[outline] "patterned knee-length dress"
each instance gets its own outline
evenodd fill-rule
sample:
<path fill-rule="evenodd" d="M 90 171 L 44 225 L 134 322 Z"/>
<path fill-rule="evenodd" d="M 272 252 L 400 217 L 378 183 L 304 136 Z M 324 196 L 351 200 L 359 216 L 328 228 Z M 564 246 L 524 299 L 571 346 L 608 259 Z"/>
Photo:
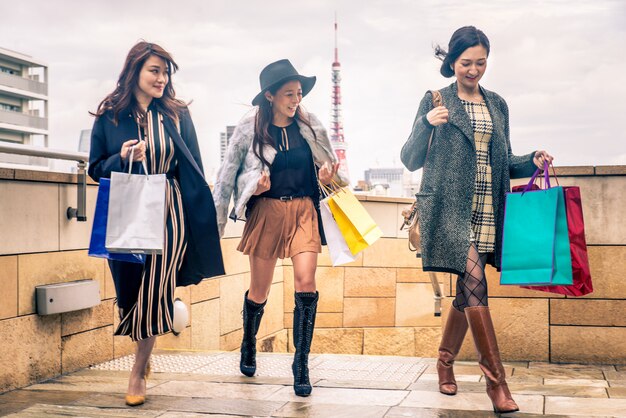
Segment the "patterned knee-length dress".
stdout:
<path fill-rule="evenodd" d="M 170 332 L 172 328 L 174 295 L 178 273 L 181 267 L 187 244 L 182 196 L 178 181 L 174 175 L 177 163 L 173 141 L 166 132 L 163 125 L 163 116 L 152 105 L 148 110 L 146 118 L 147 123 L 145 128 L 139 128 L 138 136 L 146 141 L 146 158 L 149 174 L 167 174 L 165 211 L 166 223 L 164 250 L 161 255 L 148 255 L 143 269 L 136 303 L 130 310 L 120 313 L 121 321 L 114 335 L 128 335 L 135 341 Z"/>
<path fill-rule="evenodd" d="M 492 194 L 492 174 L 490 160 L 490 144 L 493 131 L 493 125 L 489 111 L 485 102 L 472 102 L 461 99 L 473 127 L 476 152 L 476 164 L 477 168 L 475 180 L 475 187 L 472 205 L 472 213 L 471 222 L 473 238 L 479 253 L 493 253 L 495 249 L 496 230 Z"/>

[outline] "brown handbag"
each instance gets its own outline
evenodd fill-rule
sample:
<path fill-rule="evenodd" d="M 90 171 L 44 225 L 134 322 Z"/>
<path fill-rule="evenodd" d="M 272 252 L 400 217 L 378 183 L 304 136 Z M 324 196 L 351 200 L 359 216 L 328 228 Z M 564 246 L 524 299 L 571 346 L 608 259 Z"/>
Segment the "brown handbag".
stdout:
<path fill-rule="evenodd" d="M 420 237 L 417 206 L 417 198 L 416 201 L 412 203 L 411 207 L 402 211 L 403 223 L 400 229 L 401 231 L 408 227 L 408 247 L 410 251 L 415 252 L 420 248 L 421 244 L 421 237 Z M 443 100 L 441 94 L 438 90 L 432 90 L 431 92 L 432 96 L 433 108 L 443 105 Z M 428 145 L 426 158 L 430 149 L 435 129 L 433 128 L 430 135 Z"/>

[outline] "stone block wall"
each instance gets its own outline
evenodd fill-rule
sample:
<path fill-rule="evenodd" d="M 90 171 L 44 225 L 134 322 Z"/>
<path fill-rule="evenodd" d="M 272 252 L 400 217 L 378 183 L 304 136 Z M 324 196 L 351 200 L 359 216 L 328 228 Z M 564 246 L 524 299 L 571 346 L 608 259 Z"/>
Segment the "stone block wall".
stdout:
<path fill-rule="evenodd" d="M 623 209 L 626 204 L 626 166 L 604 166 L 600 167 L 568 167 L 556 168 L 562 186 L 579 186 L 581 190 L 590 265 L 595 292 L 582 298 L 573 298 L 510 286 L 500 286 L 498 273 L 490 266 L 487 270 L 490 305 L 503 358 L 508 361 L 539 361 L 589 363 L 626 363 L 626 287 L 622 278 L 626 265 L 626 220 Z M 333 268 L 326 253 L 320 258 L 317 279 L 320 295 L 319 314 L 312 350 L 319 353 L 436 356 L 441 330 L 454 296 L 456 277 L 439 272 L 438 277 L 446 296 L 443 302 L 442 317 L 433 317 L 433 296 L 428 274 L 421 271 L 421 263 L 407 249 L 406 236 L 398 232 L 400 212 L 411 200 L 367 197 L 363 203 L 384 231 L 384 237 L 372 247 L 364 251 L 357 261 L 346 266 Z M 290 342 L 288 350 L 292 352 L 291 335 L 293 302 L 290 295 L 293 290 L 292 275 L 286 261 L 285 277 L 285 325 L 289 330 Z M 476 358 L 473 342 L 468 334 L 459 357 L 468 360 Z M 513 185 L 526 183 L 528 179 L 514 180 Z"/>
<path fill-rule="evenodd" d="M 134 346 L 127 337 L 112 337 L 118 323 L 114 287 L 105 261 L 88 257 L 87 250 L 97 186 L 91 182 L 87 196 L 89 222 L 81 223 L 64 218 L 67 206 L 76 206 L 76 177 L 69 174 L 0 169 L 0 376 L 0 393 L 133 352 Z M 581 186 L 594 293 L 582 298 L 571 298 L 498 284 L 498 273 L 488 268 L 490 302 L 503 359 L 593 363 L 626 363 L 626 290 L 622 273 L 626 268 L 626 222 L 622 211 L 626 201 L 626 166 L 612 167 L 569 167 L 558 169 L 560 184 Z M 407 248 L 406 234 L 399 231 L 401 210 L 412 200 L 398 198 L 364 197 L 363 203 L 382 229 L 385 236 L 348 265 L 333 268 L 325 248 L 319 259 L 317 283 L 321 295 L 312 351 L 319 353 L 371 354 L 435 357 L 455 281 L 447 274 L 437 274 L 445 294 L 442 317 L 434 317 L 434 300 L 428 275 L 421 271 L 420 261 Z M 159 338 L 156 346 L 163 349 L 238 350 L 242 336 L 242 300 L 250 279 L 248 259 L 236 251 L 243 224 L 230 222 L 222 243 L 227 275 L 203 281 L 200 285 L 177 289 L 177 295 L 190 306 L 190 326 L 177 337 L 170 334 Z M 269 301 L 259 334 L 259 351 L 292 352 L 293 268 L 289 259 L 277 265 Z M 89 278 L 99 281 L 102 303 L 95 308 L 58 315 L 37 316 L 33 292 L 37 285 L 77 280 Z M 463 359 L 475 358 L 473 345 L 468 336 L 461 353 Z"/>
<path fill-rule="evenodd" d="M 87 191 L 88 221 L 81 223 L 64 217 L 68 206 L 76 207 L 76 175 L 7 169 L 0 169 L 0 314 L 0 393 L 135 352 L 134 345 L 128 337 L 112 337 L 119 322 L 115 300 L 115 289 L 106 260 L 87 256 L 92 217 L 97 193 L 97 184 L 90 182 Z M 204 281 L 199 285 L 176 289 L 176 293 L 190 308 L 190 326 L 178 336 L 171 334 L 160 337 L 157 341 L 158 348 L 205 350 L 237 350 L 242 338 L 241 310 L 244 292 L 250 281 L 248 259 L 235 250 L 242 224 L 231 225 L 222 244 L 227 275 Z M 67 282 L 81 279 L 94 279 L 100 284 L 101 304 L 92 308 L 68 313 L 43 316 L 36 315 L 35 286 Z M 275 345 L 286 347 L 287 333 L 283 324 L 283 270 L 279 267 L 276 271 L 270 299 L 259 335 L 259 345 L 272 352 Z"/>

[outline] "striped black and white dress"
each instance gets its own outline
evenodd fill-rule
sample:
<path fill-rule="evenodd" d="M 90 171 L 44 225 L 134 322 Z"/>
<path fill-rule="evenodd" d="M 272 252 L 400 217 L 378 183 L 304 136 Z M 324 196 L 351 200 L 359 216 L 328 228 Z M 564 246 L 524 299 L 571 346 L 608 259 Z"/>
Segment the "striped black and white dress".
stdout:
<path fill-rule="evenodd" d="M 152 106 L 147 110 L 147 128 L 139 128 L 139 137 L 146 141 L 146 158 L 149 174 L 166 174 L 166 225 L 164 249 L 162 255 L 148 255 L 143 269 L 136 304 L 126 312 L 120 312 L 121 321 L 114 335 L 128 335 L 135 341 L 170 332 L 172 328 L 174 295 L 178 272 L 181 267 L 187 244 L 182 196 L 178 181 L 174 175 L 177 163 L 173 141 L 166 132 L 163 125 L 163 115 Z M 132 290 L 138 287 L 129 285 Z"/>
<path fill-rule="evenodd" d="M 473 237 L 479 253 L 493 253 L 495 249 L 496 229 L 492 193 L 492 175 L 489 150 L 493 128 L 492 120 L 486 102 L 472 102 L 461 99 L 473 127 L 476 152 L 476 164 L 477 168 L 475 180 L 475 187 L 472 206 L 472 215 L 471 222 Z"/>

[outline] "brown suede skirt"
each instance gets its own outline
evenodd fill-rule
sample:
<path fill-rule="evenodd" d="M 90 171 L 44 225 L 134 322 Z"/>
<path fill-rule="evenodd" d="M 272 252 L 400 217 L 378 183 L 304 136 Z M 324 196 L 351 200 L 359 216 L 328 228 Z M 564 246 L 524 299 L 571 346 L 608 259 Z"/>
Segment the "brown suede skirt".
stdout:
<path fill-rule="evenodd" d="M 290 258 L 302 252 L 321 252 L 321 239 L 319 234 L 317 213 L 311 197 L 296 198 L 286 201 L 263 197 L 257 199 L 250 212 L 237 250 L 247 255 L 252 255 L 266 259 L 279 258 Z"/>

